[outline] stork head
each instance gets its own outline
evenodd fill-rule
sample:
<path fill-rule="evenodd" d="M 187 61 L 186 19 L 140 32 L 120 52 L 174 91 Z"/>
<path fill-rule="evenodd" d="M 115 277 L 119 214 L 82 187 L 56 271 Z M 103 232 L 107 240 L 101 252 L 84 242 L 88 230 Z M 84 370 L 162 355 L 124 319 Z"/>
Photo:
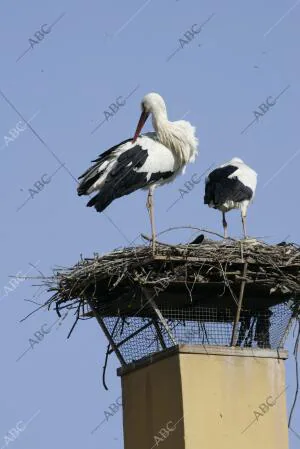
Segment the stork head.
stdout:
<path fill-rule="evenodd" d="M 163 99 L 159 94 L 155 93 L 150 93 L 145 95 L 141 103 L 141 108 L 142 110 L 140 118 L 134 135 L 133 142 L 135 142 L 139 135 L 146 121 L 150 114 L 164 113 L 166 116 L 166 107 L 165 103 Z"/>
<path fill-rule="evenodd" d="M 235 162 L 239 163 L 243 163 L 243 160 L 239 159 L 241 158 L 235 157 L 230 161 L 234 163 Z"/>
<path fill-rule="evenodd" d="M 143 109 L 145 109 L 150 115 L 150 113 L 161 112 L 161 111 L 166 112 L 166 106 L 165 102 L 161 96 L 159 94 L 155 93 L 150 93 L 145 96 L 144 97 L 141 103 L 142 110 Z"/>

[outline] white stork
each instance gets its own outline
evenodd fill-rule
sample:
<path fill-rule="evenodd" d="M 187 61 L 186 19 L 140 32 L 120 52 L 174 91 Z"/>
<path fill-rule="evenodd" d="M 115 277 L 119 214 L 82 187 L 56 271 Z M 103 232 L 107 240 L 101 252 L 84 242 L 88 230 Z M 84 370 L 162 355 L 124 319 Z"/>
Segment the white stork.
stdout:
<path fill-rule="evenodd" d="M 219 210 L 222 212 L 222 222 L 224 230 L 224 238 L 227 238 L 227 223 L 225 217 L 225 213 L 233 209 L 241 209 L 241 215 L 243 227 L 244 238 L 246 238 L 246 218 L 248 205 L 253 199 L 255 192 L 257 181 L 257 173 L 243 162 L 241 159 L 235 157 L 210 173 L 206 179 L 204 202 L 204 204 L 208 204 L 208 206 Z"/>
<path fill-rule="evenodd" d="M 99 191 L 86 205 L 90 207 L 94 206 L 98 212 L 102 212 L 113 200 L 133 192 L 139 189 L 148 189 L 148 196 L 146 205 L 150 216 L 152 235 L 152 243 L 153 253 L 155 249 L 155 233 L 153 203 L 153 192 L 156 186 L 170 182 L 179 174 L 184 172 L 186 164 L 194 161 L 197 154 L 198 141 L 195 135 L 195 128 L 188 122 L 183 120 L 172 122 L 168 120 L 166 106 L 162 97 L 156 93 L 150 93 L 145 96 L 141 103 L 142 112 L 133 138 L 124 141 L 101 154 L 90 168 L 79 177 L 80 181 L 77 190 L 79 195 L 88 195 L 95 191 Z M 152 122 L 155 132 L 139 135 L 150 113 L 152 116 Z"/>

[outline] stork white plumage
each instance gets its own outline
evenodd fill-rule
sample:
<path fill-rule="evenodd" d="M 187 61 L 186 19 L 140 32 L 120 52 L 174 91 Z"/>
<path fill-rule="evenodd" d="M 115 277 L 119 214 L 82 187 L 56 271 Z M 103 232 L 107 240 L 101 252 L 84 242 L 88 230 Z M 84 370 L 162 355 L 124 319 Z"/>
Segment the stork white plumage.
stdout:
<path fill-rule="evenodd" d="M 254 197 L 257 183 L 257 173 L 243 162 L 241 159 L 235 157 L 226 163 L 215 169 L 208 175 L 206 179 L 204 203 L 213 208 L 220 210 L 222 213 L 222 222 L 224 230 L 224 237 L 227 238 L 227 223 L 225 217 L 225 213 L 233 209 L 241 209 L 241 215 L 243 228 L 244 238 L 246 238 L 246 219 L 248 206 Z"/>
<path fill-rule="evenodd" d="M 133 192 L 139 189 L 149 189 L 147 203 L 151 224 L 153 253 L 155 249 L 155 235 L 153 193 L 156 186 L 170 182 L 179 174 L 184 172 L 186 164 L 194 161 L 197 154 L 198 141 L 195 135 L 195 128 L 188 122 L 183 120 L 172 122 L 168 120 L 166 106 L 162 97 L 156 93 L 150 93 L 145 96 L 141 103 L 142 112 L 133 138 L 124 141 L 101 154 L 90 168 L 79 177 L 80 181 L 77 190 L 79 195 L 88 195 L 95 191 L 100 191 L 86 205 L 90 207 L 94 206 L 98 212 L 102 212 L 113 200 Z M 139 135 L 147 119 L 152 113 L 152 122 L 155 132 Z"/>

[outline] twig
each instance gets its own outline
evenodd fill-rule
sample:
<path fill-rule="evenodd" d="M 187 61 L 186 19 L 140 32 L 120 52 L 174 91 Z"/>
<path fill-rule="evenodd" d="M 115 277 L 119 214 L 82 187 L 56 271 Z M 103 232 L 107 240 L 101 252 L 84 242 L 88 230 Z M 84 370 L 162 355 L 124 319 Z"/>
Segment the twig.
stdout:
<path fill-rule="evenodd" d="M 182 249 L 180 248 L 179 245 L 171 244 L 166 243 L 156 240 L 156 244 L 157 243 L 162 246 L 174 248 L 178 250 Z M 141 233 L 141 237 L 146 240 L 150 242 L 152 242 L 152 238 L 147 236 L 148 235 L 142 234 Z M 181 245 L 180 246 L 189 246 L 187 245 Z"/>
<path fill-rule="evenodd" d="M 109 352 L 110 348 L 110 344 L 108 344 L 105 357 L 103 369 L 102 376 L 102 382 L 105 389 L 106 390 L 108 391 L 108 387 L 107 387 L 105 379 L 106 371 L 108 360 Z"/>
<path fill-rule="evenodd" d="M 161 235 L 170 231 L 182 229 L 191 229 L 196 230 L 200 232 L 203 232 L 220 237 L 223 241 L 224 240 L 224 236 L 218 233 L 201 228 L 190 226 L 178 226 L 176 227 L 171 227 L 165 230 L 158 233 L 157 236 Z M 237 241 L 236 239 L 229 237 L 225 240 Z"/>

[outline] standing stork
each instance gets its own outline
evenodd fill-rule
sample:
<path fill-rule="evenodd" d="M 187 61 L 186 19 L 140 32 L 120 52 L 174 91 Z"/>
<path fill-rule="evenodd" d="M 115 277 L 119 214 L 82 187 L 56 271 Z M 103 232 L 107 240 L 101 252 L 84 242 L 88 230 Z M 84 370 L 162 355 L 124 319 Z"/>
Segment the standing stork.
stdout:
<path fill-rule="evenodd" d="M 110 203 L 116 199 L 129 194 L 139 189 L 148 189 L 148 195 L 146 204 L 150 217 L 152 236 L 152 242 L 153 254 L 155 250 L 155 234 L 153 194 L 155 187 L 172 181 L 177 175 L 184 172 L 186 164 L 194 161 L 197 154 L 198 141 L 195 135 L 195 128 L 188 122 L 183 120 L 172 122 L 168 120 L 166 106 L 162 97 L 156 93 L 149 93 L 142 99 L 141 106 L 142 112 L 133 138 L 126 140 L 102 153 L 94 162 L 92 166 L 79 177 L 80 181 L 77 189 L 78 195 L 88 195 L 95 191 L 100 191 L 87 203 L 88 207 L 94 206 L 98 212 L 102 212 Z M 147 119 L 152 113 L 152 122 L 155 132 L 139 135 Z"/>
<path fill-rule="evenodd" d="M 253 199 L 255 192 L 257 181 L 257 173 L 243 162 L 241 159 L 235 157 L 211 172 L 206 179 L 204 203 L 213 208 L 220 210 L 222 213 L 222 222 L 224 230 L 224 238 L 227 238 L 227 223 L 225 217 L 225 213 L 233 209 L 241 209 L 241 215 L 243 228 L 244 238 L 246 238 L 246 218 L 248 205 Z"/>

